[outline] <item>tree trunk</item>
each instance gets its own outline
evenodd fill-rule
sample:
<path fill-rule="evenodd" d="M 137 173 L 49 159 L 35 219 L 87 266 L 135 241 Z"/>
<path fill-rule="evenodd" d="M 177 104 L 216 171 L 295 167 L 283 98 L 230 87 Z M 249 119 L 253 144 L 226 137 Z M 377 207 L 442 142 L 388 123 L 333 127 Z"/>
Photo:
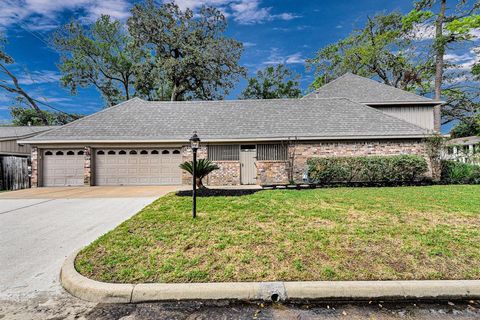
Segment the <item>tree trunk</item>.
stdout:
<path fill-rule="evenodd" d="M 169 100 L 173 101 L 177 101 L 178 98 L 177 93 L 177 85 L 174 85 L 172 89 L 171 95 L 171 99 Z"/>
<path fill-rule="evenodd" d="M 197 176 L 196 181 L 196 185 L 198 189 L 204 189 L 206 188 L 203 184 L 202 178 L 198 178 Z"/>
<path fill-rule="evenodd" d="M 437 18 L 436 23 L 435 41 L 436 59 L 435 86 L 435 100 L 441 100 L 442 87 L 443 77 L 444 63 L 444 59 L 445 49 L 446 45 L 443 38 L 443 28 L 445 16 L 446 8 L 446 0 L 441 0 L 440 7 L 440 11 Z M 434 106 L 434 130 L 439 133 L 441 129 L 441 105 Z"/>

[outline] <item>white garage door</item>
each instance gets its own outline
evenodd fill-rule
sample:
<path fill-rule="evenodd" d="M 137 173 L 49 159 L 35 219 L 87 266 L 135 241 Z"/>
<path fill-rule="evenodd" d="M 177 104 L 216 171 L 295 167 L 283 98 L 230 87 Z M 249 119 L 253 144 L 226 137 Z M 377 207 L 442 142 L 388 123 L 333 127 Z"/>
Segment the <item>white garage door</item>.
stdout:
<path fill-rule="evenodd" d="M 174 185 L 181 184 L 181 179 L 182 173 L 179 167 L 181 160 L 181 156 L 180 149 L 98 149 L 95 153 L 95 177 L 96 185 Z"/>
<path fill-rule="evenodd" d="M 84 150 L 65 149 L 63 150 L 45 150 L 43 154 L 43 186 L 49 187 L 52 186 L 82 186 L 84 183 Z"/>

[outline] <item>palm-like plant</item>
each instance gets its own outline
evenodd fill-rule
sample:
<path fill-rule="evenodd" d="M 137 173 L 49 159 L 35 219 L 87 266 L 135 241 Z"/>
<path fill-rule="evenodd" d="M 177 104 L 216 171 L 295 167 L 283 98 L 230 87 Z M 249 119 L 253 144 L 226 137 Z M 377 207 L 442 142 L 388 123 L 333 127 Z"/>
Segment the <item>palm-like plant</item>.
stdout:
<path fill-rule="evenodd" d="M 219 167 L 211 161 L 207 159 L 199 159 L 196 163 L 195 171 L 196 179 L 196 184 L 198 188 L 205 188 L 202 181 L 203 178 L 213 171 L 219 169 Z M 192 161 L 188 161 L 181 164 L 180 163 L 180 168 L 184 170 L 193 175 L 193 168 Z"/>

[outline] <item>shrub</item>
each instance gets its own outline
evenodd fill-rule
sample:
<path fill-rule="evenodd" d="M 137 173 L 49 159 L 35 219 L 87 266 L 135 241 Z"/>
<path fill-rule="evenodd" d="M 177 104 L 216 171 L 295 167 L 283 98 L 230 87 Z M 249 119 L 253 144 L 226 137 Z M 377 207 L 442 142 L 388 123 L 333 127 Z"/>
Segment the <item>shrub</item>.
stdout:
<path fill-rule="evenodd" d="M 198 159 L 196 162 L 195 170 L 196 178 L 196 184 L 198 188 L 204 188 L 203 182 L 203 178 L 213 171 L 219 169 L 219 167 L 211 161 L 207 159 Z M 193 166 L 192 161 L 188 161 L 181 164 L 178 166 L 182 169 L 193 175 Z"/>
<path fill-rule="evenodd" d="M 396 156 L 383 156 L 339 157 L 312 158 L 307 161 L 308 167 L 308 175 L 310 180 L 321 184 L 342 183 L 350 183 L 359 182 L 392 184 L 399 183 L 411 183 L 420 179 L 428 171 L 428 165 L 424 157 L 414 155 L 400 155 Z"/>
<path fill-rule="evenodd" d="M 442 161 L 442 167 L 441 182 L 447 184 L 480 184 L 480 166 L 476 165 L 463 163 L 454 161 L 448 161 L 444 160 L 446 161 Z"/>

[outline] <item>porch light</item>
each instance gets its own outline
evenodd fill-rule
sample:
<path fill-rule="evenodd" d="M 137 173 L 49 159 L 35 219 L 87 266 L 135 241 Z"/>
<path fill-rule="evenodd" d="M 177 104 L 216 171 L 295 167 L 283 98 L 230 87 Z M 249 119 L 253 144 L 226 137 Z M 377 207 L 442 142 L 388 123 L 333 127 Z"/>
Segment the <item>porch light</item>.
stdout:
<path fill-rule="evenodd" d="M 200 139 L 197 135 L 196 131 L 194 131 L 192 136 L 189 141 L 190 141 L 190 143 L 191 147 L 194 152 L 199 149 L 200 145 Z"/>

